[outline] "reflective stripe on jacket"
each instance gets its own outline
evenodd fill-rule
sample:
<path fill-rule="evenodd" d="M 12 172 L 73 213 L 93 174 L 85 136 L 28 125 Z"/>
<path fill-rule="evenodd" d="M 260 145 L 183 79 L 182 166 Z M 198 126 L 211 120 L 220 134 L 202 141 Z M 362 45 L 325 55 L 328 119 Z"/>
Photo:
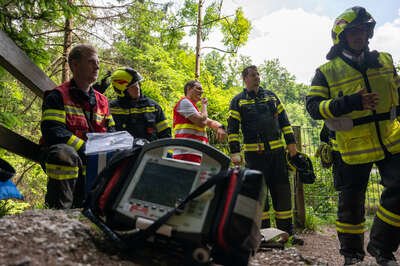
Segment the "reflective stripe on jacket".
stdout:
<path fill-rule="evenodd" d="M 175 106 L 173 112 L 173 126 L 175 138 L 185 138 L 194 139 L 202 142 L 206 144 L 208 143 L 208 139 L 206 131 L 206 127 L 201 127 L 196 125 L 187 118 L 186 118 L 177 111 L 177 109 L 180 103 L 185 98 L 181 98 Z M 197 111 L 199 111 L 196 105 L 191 100 L 191 102 Z"/>
<path fill-rule="evenodd" d="M 142 95 L 137 99 L 133 99 L 129 97 L 120 97 L 116 100 L 110 101 L 110 110 L 115 121 L 117 130 L 126 130 L 133 136 L 136 138 L 144 138 L 151 141 L 161 138 L 166 138 L 171 137 L 171 129 L 159 104 L 158 104 L 153 100 L 143 95 Z"/>
<path fill-rule="evenodd" d="M 395 115 L 391 118 L 390 114 L 399 105 L 398 85 L 395 76 L 395 72 L 391 56 L 386 53 L 380 53 L 378 59 L 382 67 L 368 68 L 364 74 L 352 67 L 341 58 L 337 57 L 319 68 L 325 77 L 329 87 L 329 98 L 320 102 L 319 106 L 319 110 L 322 116 L 326 119 L 334 117 L 329 108 L 330 102 L 337 97 L 354 94 L 363 88 L 367 88 L 368 92 L 377 92 L 379 96 L 379 101 L 376 111 L 366 110 L 349 112 L 345 116 L 354 120 L 354 127 L 348 131 L 336 131 L 336 136 L 337 148 L 341 154 L 343 161 L 349 164 L 361 164 L 380 160 L 385 158 L 384 149 L 393 154 L 400 153 L 400 124 Z M 319 88 L 311 88 L 315 91 Z M 356 121 L 363 121 L 359 123 Z"/>
<path fill-rule="evenodd" d="M 231 153 L 235 153 L 240 151 L 240 146 L 239 129 L 241 129 L 243 136 L 243 150 L 247 152 L 258 152 L 269 151 L 282 148 L 287 144 L 295 143 L 294 134 L 283 105 L 275 94 L 271 91 L 259 88 L 258 95 L 245 89 L 231 100 L 228 122 L 228 140 Z"/>

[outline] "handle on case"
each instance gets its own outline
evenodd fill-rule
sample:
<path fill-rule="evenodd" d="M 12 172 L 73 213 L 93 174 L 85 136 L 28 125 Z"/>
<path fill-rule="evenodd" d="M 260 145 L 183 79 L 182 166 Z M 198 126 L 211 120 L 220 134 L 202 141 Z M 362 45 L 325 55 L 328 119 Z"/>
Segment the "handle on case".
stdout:
<path fill-rule="evenodd" d="M 142 154 L 143 154 L 150 150 L 157 148 L 171 146 L 178 146 L 185 147 L 197 150 L 220 162 L 222 166 L 223 165 L 229 165 L 230 162 L 230 158 L 220 151 L 210 145 L 207 145 L 201 142 L 196 140 L 186 139 L 167 139 L 166 138 L 157 140 L 143 146 Z"/>

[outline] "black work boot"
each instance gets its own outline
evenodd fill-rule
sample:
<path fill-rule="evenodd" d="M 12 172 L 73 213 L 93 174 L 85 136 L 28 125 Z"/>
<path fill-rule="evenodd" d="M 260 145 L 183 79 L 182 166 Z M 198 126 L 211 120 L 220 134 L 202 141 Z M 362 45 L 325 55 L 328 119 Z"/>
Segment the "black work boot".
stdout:
<path fill-rule="evenodd" d="M 289 239 L 289 241 L 290 241 L 292 245 L 300 245 L 300 246 L 304 245 L 304 241 L 303 239 L 296 235 L 292 235 Z"/>
<path fill-rule="evenodd" d="M 344 265 L 355 265 L 362 262 L 363 260 L 357 257 L 351 257 L 345 256 L 344 259 L 345 259 L 344 261 Z"/>
<path fill-rule="evenodd" d="M 262 229 L 269 228 L 271 227 L 270 220 L 271 219 L 265 219 L 261 221 L 261 227 Z"/>
<path fill-rule="evenodd" d="M 368 243 L 367 250 L 373 257 L 375 257 L 377 264 L 383 266 L 397 266 L 399 265 L 396 260 L 396 259 L 393 254 L 393 253 L 381 250 L 375 247 Z"/>

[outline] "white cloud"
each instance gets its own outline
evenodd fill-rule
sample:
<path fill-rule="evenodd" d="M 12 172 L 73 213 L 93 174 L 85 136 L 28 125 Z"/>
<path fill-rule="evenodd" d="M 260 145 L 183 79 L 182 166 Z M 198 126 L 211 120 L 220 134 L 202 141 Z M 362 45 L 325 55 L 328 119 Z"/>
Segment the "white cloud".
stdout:
<path fill-rule="evenodd" d="M 330 34 L 333 22 L 332 18 L 325 16 L 307 12 L 302 9 L 281 9 L 263 16 L 259 19 L 253 19 L 252 24 L 253 28 L 246 46 L 239 49 L 239 53 L 251 57 L 254 64 L 259 65 L 265 60 L 277 58 L 279 59 L 283 67 L 296 76 L 298 82 L 309 84 L 315 72 L 316 68 L 326 61 L 325 57 L 332 45 Z M 400 9 L 399 12 L 399 17 L 392 22 L 375 28 L 375 33 L 370 45 L 371 50 L 386 51 L 392 54 L 395 63 L 399 62 L 400 58 Z M 213 43 L 217 48 L 222 45 L 218 42 L 221 38 L 221 34 L 214 34 L 210 39 L 208 44 Z"/>
<path fill-rule="evenodd" d="M 291 73 L 296 76 L 298 82 L 309 83 L 317 67 L 325 61 L 325 57 L 331 46 L 330 31 L 332 25 L 332 21 L 329 17 L 321 16 L 305 12 L 303 9 L 281 9 L 252 22 L 255 31 L 262 34 L 256 34 L 261 37 L 250 38 L 247 45 L 239 50 L 239 53 L 250 56 L 255 64 L 259 65 L 265 60 L 278 58 L 283 66 Z"/>
<path fill-rule="evenodd" d="M 400 58 L 400 18 L 396 18 L 392 23 L 386 23 L 380 27 L 375 29 L 374 36 L 370 42 L 370 46 L 371 50 L 375 49 L 379 51 L 384 51 L 388 52 L 392 55 L 393 59 L 396 64 L 399 62 Z M 399 17 L 400 15 L 400 9 L 399 11 Z"/>

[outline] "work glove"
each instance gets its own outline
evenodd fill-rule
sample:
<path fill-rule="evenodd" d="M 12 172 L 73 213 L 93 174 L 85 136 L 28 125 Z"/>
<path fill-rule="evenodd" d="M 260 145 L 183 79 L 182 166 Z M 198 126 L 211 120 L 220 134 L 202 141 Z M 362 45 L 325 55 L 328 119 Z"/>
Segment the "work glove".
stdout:
<path fill-rule="evenodd" d="M 289 165 L 297 170 L 299 175 L 300 181 L 305 184 L 311 184 L 315 182 L 316 177 L 313 168 L 311 160 L 308 156 L 302 153 L 298 152 L 295 156 L 291 157 L 288 158 L 288 161 Z"/>
<path fill-rule="evenodd" d="M 47 152 L 47 157 L 45 162 L 47 163 L 63 165 L 68 166 L 74 166 L 72 167 L 78 166 L 80 169 L 83 165 L 83 164 L 82 160 L 78 154 L 80 153 L 84 153 L 84 149 L 85 148 L 81 147 L 80 151 L 76 152 L 74 148 L 66 144 L 56 144 L 51 146 L 50 146 Z M 86 156 L 82 155 L 84 159 Z"/>

